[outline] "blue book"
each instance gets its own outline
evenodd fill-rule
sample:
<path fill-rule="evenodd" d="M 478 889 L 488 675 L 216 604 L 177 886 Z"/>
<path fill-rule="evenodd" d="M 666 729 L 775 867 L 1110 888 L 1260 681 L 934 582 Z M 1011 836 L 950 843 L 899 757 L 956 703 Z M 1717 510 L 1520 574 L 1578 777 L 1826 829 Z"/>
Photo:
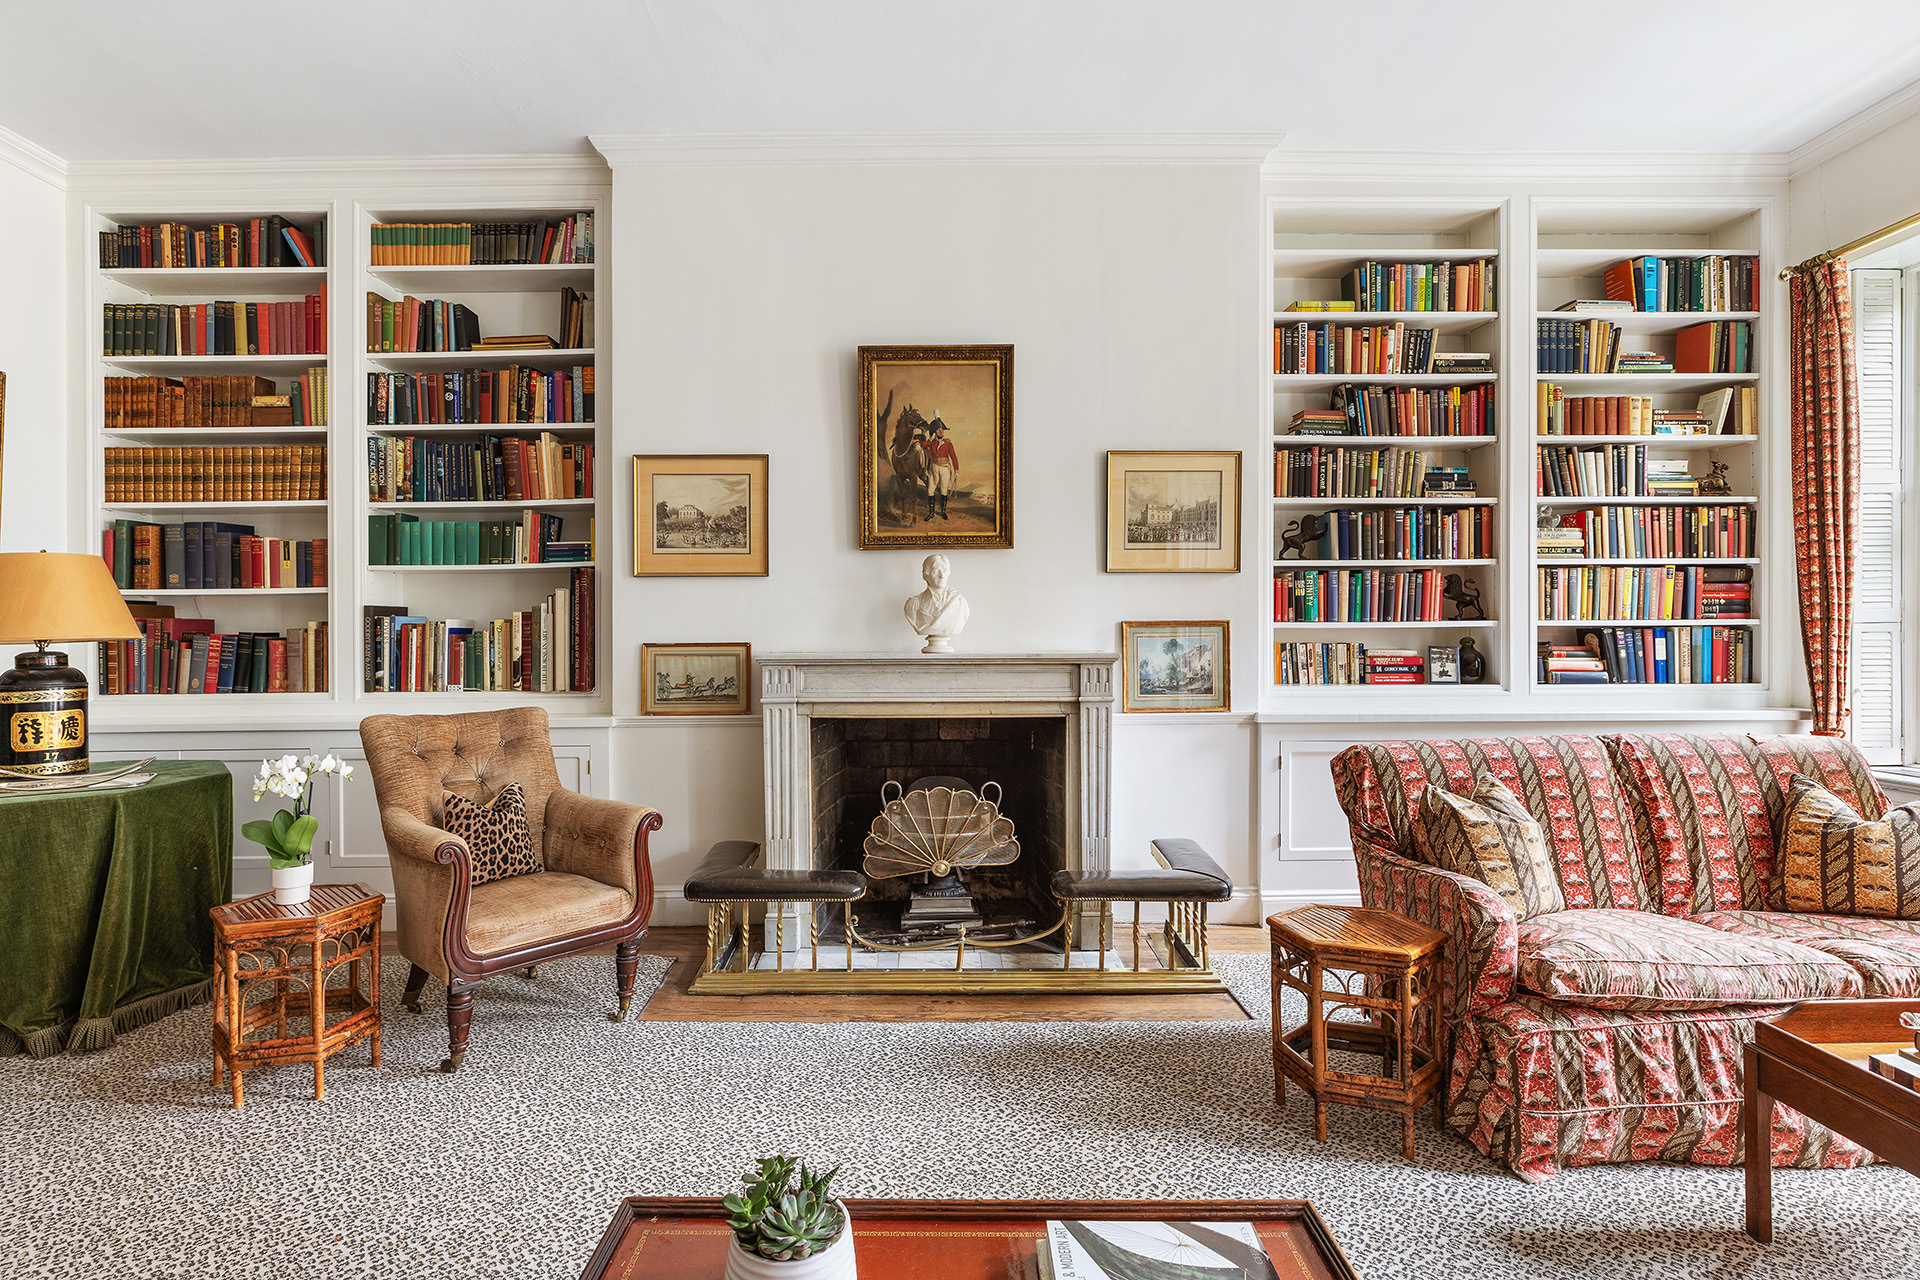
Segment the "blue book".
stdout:
<path fill-rule="evenodd" d="M 204 526 L 202 522 L 186 522 L 182 524 L 184 541 L 184 560 L 183 585 L 188 589 L 198 590 L 205 589 L 206 585 L 203 580 L 203 536 Z"/>
<path fill-rule="evenodd" d="M 1659 282 L 1660 261 L 1657 257 L 1645 256 L 1638 260 L 1640 286 L 1638 304 L 1641 311 L 1653 311 L 1660 310 Z"/>
<path fill-rule="evenodd" d="M 227 634 L 219 637 L 221 645 L 221 651 L 217 679 L 215 687 L 218 693 L 232 693 L 237 659 L 237 648 L 239 637 L 233 634 Z"/>
<path fill-rule="evenodd" d="M 1654 629 L 1652 636 L 1655 674 L 1655 683 L 1669 683 L 1668 648 L 1667 628 Z"/>

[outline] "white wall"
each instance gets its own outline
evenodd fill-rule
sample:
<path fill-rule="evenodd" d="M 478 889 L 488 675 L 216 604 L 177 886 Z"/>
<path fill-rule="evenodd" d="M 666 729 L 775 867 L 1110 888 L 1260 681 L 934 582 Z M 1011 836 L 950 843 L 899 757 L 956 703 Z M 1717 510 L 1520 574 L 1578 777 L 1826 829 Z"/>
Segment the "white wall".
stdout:
<path fill-rule="evenodd" d="M 65 195 L 56 160 L 0 129 L 0 371 L 6 374 L 5 466 L 0 471 L 0 551 L 65 550 L 70 489 L 67 412 L 69 371 L 66 335 L 67 269 Z"/>
<path fill-rule="evenodd" d="M 760 835 L 760 735 L 720 726 L 636 722 L 639 644 L 650 641 L 749 641 L 756 650 L 911 650 L 899 603 L 919 588 L 920 551 L 860 552 L 856 535 L 856 348 L 863 344 L 1007 342 L 1014 345 L 1015 548 L 954 554 L 954 581 L 973 606 L 962 651 L 1115 650 L 1122 619 L 1230 619 L 1235 623 L 1234 704 L 1250 711 L 1257 699 L 1252 564 L 1236 575 L 1102 573 L 1105 450 L 1243 447 L 1262 410 L 1249 362 L 1260 360 L 1258 178 L 1255 165 L 921 164 L 773 164 L 661 167 L 614 163 L 614 452 L 769 454 L 771 575 L 763 579 L 617 579 L 613 605 L 616 788 L 668 811 L 655 850 L 660 885 L 673 889 L 713 839 Z M 1244 886 L 1251 880 L 1251 728 L 1237 715 L 1173 726 L 1132 717 L 1116 728 L 1115 864 L 1146 865 L 1149 838 L 1177 833 L 1201 839 Z M 631 526 L 631 486 L 622 470 L 612 515 L 621 538 Z M 1243 477 L 1243 505 L 1253 505 L 1265 458 L 1253 457 Z"/>
<path fill-rule="evenodd" d="M 1920 109 L 1919 100 L 1903 108 L 1912 114 L 1886 113 L 1890 123 L 1871 133 L 1865 126 L 1871 113 L 1856 118 L 1854 131 L 1836 139 L 1852 145 L 1827 155 L 1828 148 L 1796 165 L 1789 179 L 1788 261 L 1797 262 L 1920 212 Z"/>

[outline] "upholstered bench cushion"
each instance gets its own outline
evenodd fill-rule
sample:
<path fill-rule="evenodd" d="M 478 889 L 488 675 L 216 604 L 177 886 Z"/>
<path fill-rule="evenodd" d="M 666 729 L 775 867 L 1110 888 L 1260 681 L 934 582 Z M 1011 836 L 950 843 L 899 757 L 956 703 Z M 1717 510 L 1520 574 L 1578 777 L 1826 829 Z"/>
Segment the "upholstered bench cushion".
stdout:
<path fill-rule="evenodd" d="M 471 887 L 466 932 L 468 948 L 477 955 L 491 955 L 620 921 L 631 913 L 634 900 L 623 890 L 582 876 L 552 871 L 512 877 Z"/>
<path fill-rule="evenodd" d="M 1691 921 L 1644 912 L 1586 909 L 1536 917 L 1520 923 L 1518 979 L 1522 988 L 1571 1004 L 1631 1011 L 1710 1008 L 1732 1005 L 1781 1005 L 1808 999 L 1857 998 L 1863 992 L 1860 977 L 1846 960 L 1797 943 L 1767 937 L 1733 934 Z"/>
<path fill-rule="evenodd" d="M 1806 914 L 1764 911 L 1726 911 L 1707 913 L 1695 918 L 1698 922 L 1733 934 L 1789 941 L 1833 955 L 1848 962 L 1860 973 L 1866 998 L 1904 998 L 1920 996 L 1920 921 L 1889 920 L 1822 914 Z"/>

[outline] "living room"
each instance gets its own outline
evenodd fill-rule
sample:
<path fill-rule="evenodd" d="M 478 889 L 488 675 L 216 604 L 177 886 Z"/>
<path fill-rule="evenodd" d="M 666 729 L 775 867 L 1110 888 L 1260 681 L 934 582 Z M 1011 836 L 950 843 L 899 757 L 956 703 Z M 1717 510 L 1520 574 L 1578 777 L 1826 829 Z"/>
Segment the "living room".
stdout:
<path fill-rule="evenodd" d="M 1780 4 L 1686 6 L 1647 31 L 1500 5 L 1322 14 L 1296 6 L 746 4 L 321 6 L 296 34 L 224 1 L 168 27 L 119 1 L 8 13 L 16 63 L 0 96 L 0 553 L 101 554 L 104 538 L 201 518 L 179 503 L 110 489 L 120 451 L 168 444 L 116 420 L 123 381 L 245 374 L 273 382 L 234 442 L 326 447 L 322 494 L 229 515 L 288 545 L 327 543 L 326 580 L 259 589 L 115 587 L 150 622 L 210 620 L 210 635 L 301 635 L 285 684 L 257 693 L 136 692 L 77 636 L 55 644 L 86 677 L 91 760 L 223 764 L 231 898 L 272 888 L 271 849 L 241 832 L 276 806 L 248 789 L 263 760 L 311 756 L 351 765 L 312 786 L 311 878 L 385 896 L 381 1067 L 348 1047 L 315 1102 L 305 1067 L 247 1071 L 244 1110 L 213 1084 L 206 1004 L 116 1029 L 107 1048 L 0 1057 L 20 1228 L 0 1250 L 6 1274 L 578 1274 L 622 1195 L 716 1196 L 775 1149 L 833 1167 L 847 1196 L 1312 1200 L 1360 1275 L 1897 1275 L 1920 1213 L 1907 1173 L 1883 1166 L 1778 1169 L 1772 1245 L 1746 1236 L 1739 1158 L 1576 1164 L 1540 1181 L 1424 1118 L 1407 1162 L 1392 1113 L 1334 1107 L 1323 1146 L 1303 1092 L 1273 1102 L 1267 918 L 1317 904 L 1375 907 L 1333 761 L 1354 746 L 1436 739 L 1845 733 L 1889 807 L 1920 801 L 1914 512 L 1910 375 L 1920 202 L 1920 18 L 1893 4 L 1844 4 L 1819 19 L 1853 36 L 1816 66 L 1804 17 Z M 1045 805 L 1017 786 L 1037 765 L 990 765 L 1029 852 L 1072 881 L 1160 871 L 1174 837 L 1192 842 L 1231 886 L 1206 906 L 1218 991 L 1064 995 L 1076 1020 L 1002 1022 L 1012 994 L 941 1016 L 889 1017 L 874 990 L 749 991 L 706 962 L 714 904 L 687 889 L 717 846 L 747 841 L 770 874 L 832 876 L 812 859 L 831 811 L 862 832 L 884 803 L 865 777 L 815 804 L 805 780 L 907 689 L 956 717 L 945 740 L 971 749 L 1047 717 Z M 631 1021 L 610 1024 L 617 961 L 595 954 L 477 983 L 457 1071 L 444 973 L 406 1013 L 402 883 L 363 720 L 540 709 L 560 788 L 657 812 Z M 1483 429 L 1421 435 L 1449 490 L 1428 509 L 1485 512 L 1481 553 L 1452 555 L 1459 596 L 1345 625 L 1280 616 L 1277 588 L 1343 558 L 1285 545 L 1304 516 L 1416 504 L 1285 490 L 1272 458 L 1355 377 L 1281 370 L 1281 331 L 1325 324 L 1356 267 L 1485 262 L 1483 304 L 1365 306 L 1371 324 L 1427 332 L 1448 367 L 1357 384 L 1481 391 Z M 1751 512 L 1750 543 L 1699 577 L 1746 588 L 1743 608 L 1664 614 L 1556 613 L 1542 591 L 1548 557 L 1541 518 L 1634 507 L 1537 497 L 1545 386 L 1686 415 L 1719 390 L 1752 391 L 1746 429 L 1618 447 L 1679 468 L 1689 503 Z M 470 368 L 473 351 L 395 348 L 379 311 L 415 297 L 467 308 L 484 338 L 548 337 L 488 353 L 568 388 L 510 435 L 548 435 L 579 464 L 577 496 L 495 500 L 492 517 L 554 516 L 549 560 L 413 559 L 375 539 L 433 510 L 378 487 L 381 441 L 477 438 L 360 392 Z M 1861 445 L 1848 645 L 1808 602 L 1799 550 L 1839 541 L 1809 515 L 1823 468 L 1794 446 L 1801 363 L 1787 269 L 1850 248 Z M 1744 305 L 1569 310 L 1669 368 L 1548 376 L 1536 335 L 1564 306 L 1607 301 L 1618 261 L 1736 261 Z M 536 616 L 559 599 L 575 657 L 540 679 L 408 681 L 371 665 L 401 626 Z M 262 360 L 102 347 L 108 307 L 323 299 L 293 343 Z M 101 237 L 164 224 L 196 234 L 276 218 L 295 232 L 247 284 L 194 283 L 157 257 L 104 258 Z M 519 269 L 378 256 L 394 227 L 572 226 L 574 243 Z M 1741 657 L 1697 681 L 1634 680 L 1602 635 L 1665 616 L 1740 635 Z M 1344 642 L 1405 656 L 1419 683 L 1301 681 L 1298 658 Z M 1744 362 L 1690 372 L 1672 310 L 1747 330 Z M 1170 489 L 1138 508 L 1129 466 L 1182 475 L 1225 475 L 1206 506 Z M 991 413 L 922 372 L 933 350 L 991 372 Z M 921 479 L 889 473 L 907 402 L 925 423 Z M 1126 1014 L 1125 1001 L 1228 1001 L 1231 1017 Z M 1084 940 L 1110 923 L 1106 909 L 1039 893 Z M 1549 678 L 1539 647 L 1605 670 L 1600 688 Z M 1199 909 L 1162 882 L 1145 904 L 1152 932 Z M 900 772 L 968 776 L 902 732 Z M 738 473 L 756 500 L 714 499 L 689 477 Z M 1645 55 L 1646 42 L 1705 54 L 1712 75 Z M 965 608 L 914 615 L 909 598 L 950 590 Z M 932 990 L 900 995 L 917 1012 L 974 998 Z M 1130 531 L 1194 523 L 1187 550 Z M 567 333 L 562 291 L 583 296 L 589 316 Z M 958 460 L 938 475 L 936 418 Z M 323 382 L 345 410 L 309 412 Z M 799 930 L 784 906 L 754 924 Z"/>

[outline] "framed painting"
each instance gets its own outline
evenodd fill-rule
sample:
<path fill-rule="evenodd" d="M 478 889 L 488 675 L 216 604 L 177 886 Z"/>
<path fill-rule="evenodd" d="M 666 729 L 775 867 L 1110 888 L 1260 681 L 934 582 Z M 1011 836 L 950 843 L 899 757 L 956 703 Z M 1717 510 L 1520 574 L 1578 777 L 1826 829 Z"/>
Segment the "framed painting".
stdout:
<path fill-rule="evenodd" d="M 768 455 L 634 456 L 634 576 L 766 576 L 769 570 L 767 534 Z"/>
<path fill-rule="evenodd" d="M 741 715 L 749 711 L 752 667 L 749 643 L 675 644 L 643 644 L 641 656 L 642 715 Z"/>
<path fill-rule="evenodd" d="M 1230 709 L 1230 649 L 1228 621 L 1122 622 L 1123 712 L 1175 712 L 1220 711 Z"/>
<path fill-rule="evenodd" d="M 1106 551 L 1104 568 L 1110 572 L 1237 572 L 1240 567 L 1240 453 L 1236 451 L 1201 452 L 1110 451 L 1107 457 Z"/>
<path fill-rule="evenodd" d="M 960 345 L 956 346 L 864 346 L 859 348 L 859 544 L 862 549 L 1001 549 L 1013 547 L 1012 345 Z"/>

